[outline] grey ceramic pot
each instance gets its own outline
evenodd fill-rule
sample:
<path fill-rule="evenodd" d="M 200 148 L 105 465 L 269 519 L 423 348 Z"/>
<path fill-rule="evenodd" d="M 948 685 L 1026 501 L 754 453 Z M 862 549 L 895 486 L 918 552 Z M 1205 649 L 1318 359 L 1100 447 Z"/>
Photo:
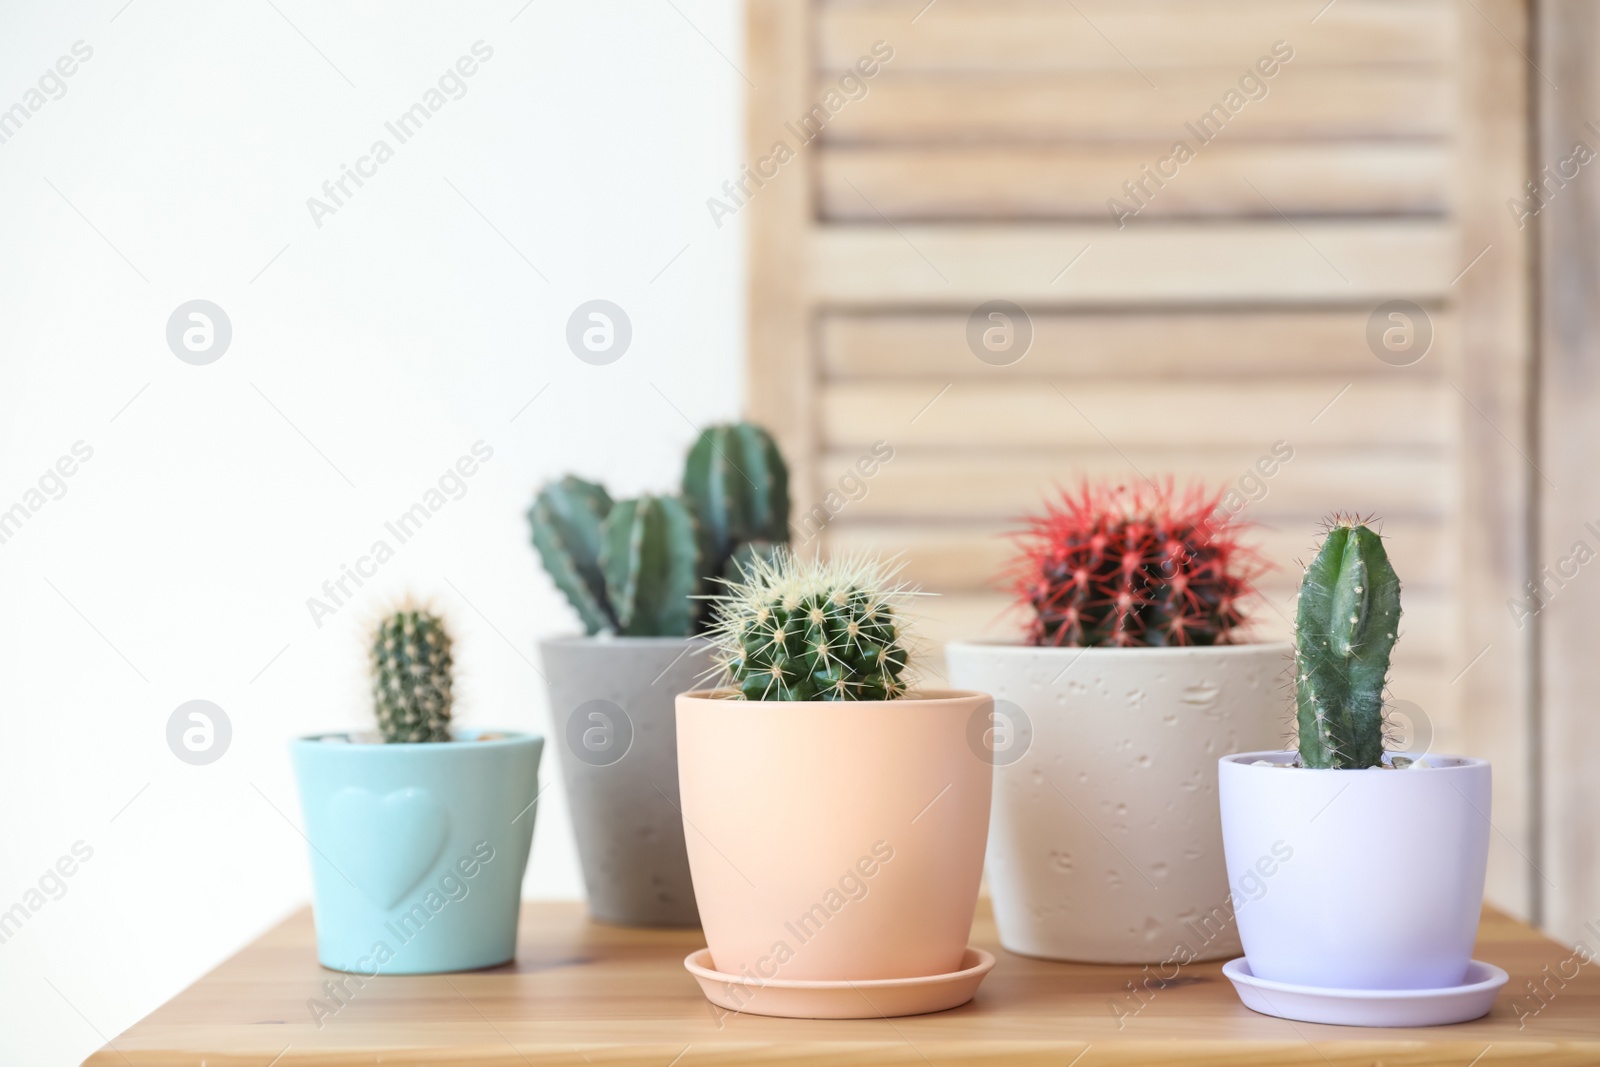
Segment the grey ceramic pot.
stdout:
<path fill-rule="evenodd" d="M 699 926 L 699 918 L 687 859 L 679 795 L 674 697 L 695 688 L 710 667 L 708 642 L 697 638 L 635 638 L 602 635 L 547 639 L 540 646 L 550 701 L 552 750 L 557 754 L 568 799 L 592 917 L 602 922 L 643 926 Z"/>

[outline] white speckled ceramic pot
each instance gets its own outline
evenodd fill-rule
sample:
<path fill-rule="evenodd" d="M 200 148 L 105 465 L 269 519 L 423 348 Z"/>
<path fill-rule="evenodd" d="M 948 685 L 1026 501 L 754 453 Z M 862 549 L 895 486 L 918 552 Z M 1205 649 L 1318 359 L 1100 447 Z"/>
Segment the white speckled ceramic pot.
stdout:
<path fill-rule="evenodd" d="M 1154 964 L 1234 957 L 1242 951 L 1233 918 L 1220 827 L 1217 760 L 1228 753 L 1280 746 L 1290 731 L 1285 669 L 1292 658 L 1287 643 L 1177 648 L 1047 648 L 1001 643 L 959 643 L 947 645 L 950 684 L 989 693 L 996 699 L 996 719 L 987 741 L 996 763 L 987 870 L 1002 945 L 1012 952 L 1045 958 L 1116 964 Z"/>

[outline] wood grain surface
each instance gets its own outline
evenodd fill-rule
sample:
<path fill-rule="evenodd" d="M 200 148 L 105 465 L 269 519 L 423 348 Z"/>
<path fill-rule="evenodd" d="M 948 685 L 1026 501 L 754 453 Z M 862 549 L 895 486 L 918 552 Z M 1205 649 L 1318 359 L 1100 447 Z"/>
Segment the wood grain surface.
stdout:
<path fill-rule="evenodd" d="M 95 1067 L 330 1067 L 361 1064 L 578 1065 L 673 1067 L 745 1064 L 1003 1064 L 1096 1067 L 1107 1065 L 1362 1065 L 1590 1065 L 1600 1062 L 1600 970 L 1577 966 L 1569 950 L 1493 910 L 1485 913 L 1476 954 L 1513 975 L 1490 1016 L 1476 1022 L 1421 1030 L 1375 1030 L 1294 1023 L 1255 1014 L 1242 1006 L 1216 964 L 1193 964 L 1138 1002 L 1127 988 L 1144 977 L 1138 968 L 1055 963 L 1016 956 L 1000 949 L 986 902 L 981 902 L 972 942 L 995 952 L 998 963 L 972 1003 L 947 1012 L 911 1018 L 832 1022 L 722 1015 L 705 1001 L 680 961 L 703 941 L 699 932 L 633 930 L 590 923 L 577 903 L 525 903 L 516 963 L 462 975 L 373 978 L 319 1027 L 307 1006 L 337 974 L 316 965 L 310 912 L 298 912 L 85 1061 Z M 1524 986 L 1529 981 L 1549 982 L 1542 1006 Z"/>

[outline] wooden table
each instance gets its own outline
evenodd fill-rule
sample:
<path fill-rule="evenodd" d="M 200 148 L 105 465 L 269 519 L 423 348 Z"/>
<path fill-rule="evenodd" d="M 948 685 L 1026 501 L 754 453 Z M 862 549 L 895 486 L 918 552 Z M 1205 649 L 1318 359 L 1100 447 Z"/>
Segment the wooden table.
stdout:
<path fill-rule="evenodd" d="M 227 1067 L 370 1064 L 575 1065 L 648 1065 L 652 1067 L 791 1063 L 863 1064 L 1170 1065 L 1363 1065 L 1600 1065 L 1600 963 L 1582 966 L 1563 989 L 1552 977 L 1541 1009 L 1524 984 L 1578 966 L 1570 951 L 1496 911 L 1485 911 L 1476 956 L 1506 968 L 1512 976 L 1490 1016 L 1477 1022 L 1420 1030 L 1371 1030 L 1289 1022 L 1252 1013 L 1241 1005 L 1217 964 L 1194 964 L 1119 1022 L 1110 1004 L 1137 1007 L 1125 984 L 1140 976 L 1139 968 L 1049 963 L 1000 950 L 986 901 L 975 924 L 974 943 L 994 951 L 999 961 L 972 1003 L 945 1013 L 893 1020 L 803 1021 L 732 1015 L 719 1018 L 680 964 L 684 955 L 704 943 L 698 931 L 640 931 L 589 923 L 580 904 L 525 903 L 517 962 L 505 967 L 456 975 L 375 978 L 318 1026 L 308 1005 L 336 975 L 316 965 L 310 910 L 298 912 L 85 1061 L 97 1067 L 160 1065 Z"/>

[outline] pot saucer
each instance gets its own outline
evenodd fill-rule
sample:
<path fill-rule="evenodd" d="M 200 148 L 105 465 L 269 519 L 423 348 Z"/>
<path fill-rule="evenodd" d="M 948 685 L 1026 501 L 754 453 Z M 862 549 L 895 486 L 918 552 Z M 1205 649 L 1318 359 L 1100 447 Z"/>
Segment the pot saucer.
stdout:
<path fill-rule="evenodd" d="M 1499 989 L 1508 981 L 1507 971 L 1473 959 L 1460 986 L 1440 989 L 1370 990 L 1313 987 L 1265 980 L 1252 975 L 1245 957 L 1226 962 L 1221 972 L 1232 982 L 1244 1006 L 1260 1013 L 1297 1021 L 1368 1027 L 1418 1027 L 1459 1023 L 1479 1018 L 1489 1013 Z"/>
<path fill-rule="evenodd" d="M 761 980 L 712 970 L 710 949 L 702 947 L 685 958 L 685 968 L 695 977 L 708 1001 L 728 1011 L 789 1018 L 846 1019 L 892 1017 L 930 1013 L 957 1007 L 972 999 L 980 983 L 995 964 L 995 957 L 984 950 L 969 947 L 964 951 L 960 970 L 945 974 L 912 978 L 851 981 Z"/>

